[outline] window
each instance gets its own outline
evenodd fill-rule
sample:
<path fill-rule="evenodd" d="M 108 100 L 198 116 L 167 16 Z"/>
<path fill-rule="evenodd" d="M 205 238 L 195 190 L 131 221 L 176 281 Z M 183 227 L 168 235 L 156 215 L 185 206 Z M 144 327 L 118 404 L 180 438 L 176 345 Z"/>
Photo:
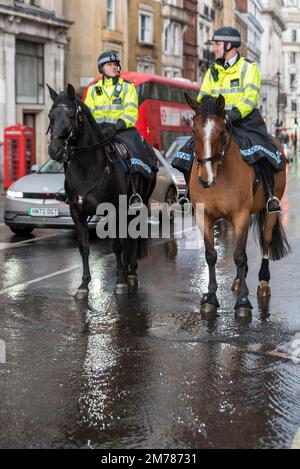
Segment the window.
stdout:
<path fill-rule="evenodd" d="M 154 64 L 150 63 L 140 62 L 137 66 L 137 71 L 143 73 L 154 73 Z"/>
<path fill-rule="evenodd" d="M 164 48 L 165 52 L 168 52 L 169 50 L 169 27 L 168 25 L 165 29 L 165 35 Z"/>
<path fill-rule="evenodd" d="M 139 16 L 139 41 L 143 43 L 152 43 L 152 14 L 147 12 L 141 12 Z"/>
<path fill-rule="evenodd" d="M 291 110 L 295 112 L 297 112 L 297 102 L 293 101 L 291 103 Z"/>
<path fill-rule="evenodd" d="M 292 30 L 292 42 L 296 42 L 297 40 L 297 31 L 296 30 Z"/>
<path fill-rule="evenodd" d="M 115 0 L 107 0 L 107 28 L 113 30 L 115 29 Z"/>
<path fill-rule="evenodd" d="M 31 5 L 38 6 L 38 8 L 41 4 L 41 0 L 30 0 L 30 2 L 29 2 Z"/>
<path fill-rule="evenodd" d="M 209 8 L 205 3 L 204 8 L 204 16 L 208 18 L 209 18 Z"/>
<path fill-rule="evenodd" d="M 295 64 L 296 62 L 296 54 L 295 52 L 291 52 L 290 55 L 290 62 L 291 64 Z"/>
<path fill-rule="evenodd" d="M 44 104 L 44 49 L 42 44 L 35 43 L 17 40 L 16 45 L 16 102 L 19 103 Z"/>
<path fill-rule="evenodd" d="M 290 74 L 290 88 L 294 88 L 295 86 L 295 74 Z"/>

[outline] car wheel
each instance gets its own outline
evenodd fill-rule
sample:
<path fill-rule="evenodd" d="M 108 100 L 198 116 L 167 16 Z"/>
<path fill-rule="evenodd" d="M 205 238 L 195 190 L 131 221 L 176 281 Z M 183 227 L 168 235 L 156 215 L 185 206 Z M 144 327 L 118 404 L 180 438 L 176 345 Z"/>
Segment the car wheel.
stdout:
<path fill-rule="evenodd" d="M 172 186 L 170 186 L 166 194 L 165 201 L 167 204 L 169 208 L 177 201 L 177 193 L 176 189 Z M 171 222 L 174 222 L 175 215 L 174 214 L 174 210 L 168 210 L 168 212 L 169 218 Z M 162 218 L 162 214 L 160 211 L 160 215 L 159 219 L 161 223 Z"/>
<path fill-rule="evenodd" d="M 33 230 L 33 228 L 28 228 L 14 227 L 10 227 L 11 231 L 15 234 L 19 236 L 25 236 L 23 237 L 30 235 Z"/>

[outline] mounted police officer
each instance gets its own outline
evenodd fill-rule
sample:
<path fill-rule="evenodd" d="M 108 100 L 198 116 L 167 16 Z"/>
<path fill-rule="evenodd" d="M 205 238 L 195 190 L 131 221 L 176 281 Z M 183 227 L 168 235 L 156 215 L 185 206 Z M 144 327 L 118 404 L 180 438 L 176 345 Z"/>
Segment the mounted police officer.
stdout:
<path fill-rule="evenodd" d="M 211 41 L 214 45 L 214 51 L 216 60 L 214 66 L 208 69 L 198 95 L 199 103 L 204 95 L 211 95 L 216 97 L 221 93 L 225 99 L 225 108 L 227 119 L 227 123 L 236 139 L 240 148 L 241 154 L 246 161 L 250 164 L 258 163 L 262 171 L 265 184 L 266 200 L 266 211 L 271 212 L 281 211 L 280 202 L 274 195 L 274 171 L 283 169 L 284 161 L 281 154 L 268 136 L 266 126 L 257 106 L 260 98 L 261 74 L 256 63 L 240 56 L 237 50 L 241 44 L 241 37 L 237 29 L 225 26 L 218 29 L 214 34 Z"/>
<path fill-rule="evenodd" d="M 156 172 L 156 163 L 154 155 L 151 149 L 148 145 L 141 137 L 135 126 L 138 116 L 138 108 L 139 104 L 138 95 L 135 87 L 132 83 L 120 78 L 121 64 L 118 56 L 115 52 L 107 51 L 98 56 L 98 68 L 103 77 L 90 85 L 84 99 L 85 104 L 89 107 L 92 114 L 104 134 L 112 139 L 124 144 L 129 151 L 131 158 L 131 164 L 134 168 L 135 178 L 134 176 L 135 183 L 134 192 L 141 192 L 142 178 L 138 177 L 138 173 L 142 174 L 144 177 L 149 178 Z"/>
<path fill-rule="evenodd" d="M 102 79 L 91 85 L 88 89 L 84 102 L 90 109 L 97 123 L 101 124 L 101 127 L 106 135 L 112 138 L 119 132 L 135 126 L 138 116 L 138 96 L 134 85 L 120 78 L 121 64 L 117 54 L 109 51 L 101 54 L 98 60 L 98 67 L 99 71 L 102 75 Z"/>

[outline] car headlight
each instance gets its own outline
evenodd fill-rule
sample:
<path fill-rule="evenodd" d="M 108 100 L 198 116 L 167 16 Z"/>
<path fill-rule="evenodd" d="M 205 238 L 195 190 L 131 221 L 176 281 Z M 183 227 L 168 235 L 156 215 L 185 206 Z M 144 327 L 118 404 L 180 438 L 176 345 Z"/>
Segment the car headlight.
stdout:
<path fill-rule="evenodd" d="M 23 198 L 23 192 L 13 191 L 8 189 L 6 194 L 8 197 L 15 198 Z"/>

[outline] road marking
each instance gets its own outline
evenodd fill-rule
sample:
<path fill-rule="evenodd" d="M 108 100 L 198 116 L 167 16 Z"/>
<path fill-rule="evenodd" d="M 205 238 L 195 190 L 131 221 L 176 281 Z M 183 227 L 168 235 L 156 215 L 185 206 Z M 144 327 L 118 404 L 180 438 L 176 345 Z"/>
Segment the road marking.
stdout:
<path fill-rule="evenodd" d="M 27 286 L 31 284 L 37 283 L 55 276 L 61 275 L 61 274 L 70 272 L 79 268 L 83 265 L 79 264 L 72 267 L 54 272 L 50 274 L 31 280 L 27 282 L 16 284 L 6 288 L 7 289 L 0 290 L 0 296 L 11 291 L 12 289 L 22 287 L 22 288 Z"/>
<path fill-rule="evenodd" d="M 56 236 L 58 235 L 58 233 L 54 233 L 52 234 L 45 235 L 43 236 L 37 237 L 22 241 L 14 243 L 0 243 L 0 250 L 3 250 L 18 247 L 28 243 L 34 242 L 38 240 L 44 239 Z"/>
<path fill-rule="evenodd" d="M 300 449 L 300 428 L 299 428 L 294 438 L 293 443 L 291 449 Z"/>

